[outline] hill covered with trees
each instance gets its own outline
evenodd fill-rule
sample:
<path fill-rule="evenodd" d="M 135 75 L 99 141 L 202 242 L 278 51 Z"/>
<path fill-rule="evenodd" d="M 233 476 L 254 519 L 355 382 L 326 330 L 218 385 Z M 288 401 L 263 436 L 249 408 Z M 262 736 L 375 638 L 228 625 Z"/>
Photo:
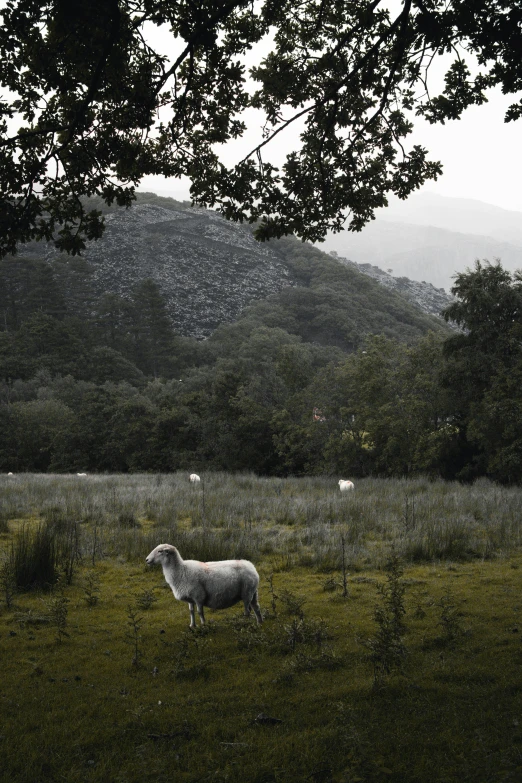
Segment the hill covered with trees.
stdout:
<path fill-rule="evenodd" d="M 517 379 L 522 363 L 517 330 L 520 326 L 520 281 L 497 265 L 480 267 L 458 278 L 449 316 L 467 331 L 452 334 L 442 320 L 431 317 L 373 279 L 306 244 L 285 237 L 269 249 L 286 285 L 246 305 L 234 322 L 223 322 L 204 340 L 175 330 L 169 302 L 158 282 L 149 275 L 125 284 L 126 268 L 121 257 L 115 278 L 121 281 L 121 290 L 100 292 L 96 284 L 95 263 L 88 258 L 46 257 L 35 247 L 29 258 L 9 257 L 0 262 L 0 470 L 103 471 L 202 469 L 249 470 L 272 475 L 315 473 L 399 475 L 422 473 L 467 479 L 486 474 L 508 482 L 521 480 L 517 426 L 504 411 L 519 408 Z M 224 253 L 222 278 L 215 264 L 215 279 L 223 282 L 217 297 L 226 296 L 228 270 Z M 496 325 L 487 331 L 482 321 Z"/>

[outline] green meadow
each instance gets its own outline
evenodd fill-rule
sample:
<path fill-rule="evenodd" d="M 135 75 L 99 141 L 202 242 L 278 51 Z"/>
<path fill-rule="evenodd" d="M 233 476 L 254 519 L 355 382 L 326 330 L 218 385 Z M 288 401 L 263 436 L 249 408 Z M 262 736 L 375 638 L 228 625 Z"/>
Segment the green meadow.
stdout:
<path fill-rule="evenodd" d="M 0 476 L 0 708 L 0 779 L 25 783 L 51 781 L 115 783 L 140 782 L 327 783 L 431 783 L 521 781 L 522 769 L 522 490 L 480 481 L 470 485 L 428 480 L 359 480 L 353 493 L 341 494 L 334 479 L 324 477 L 285 479 L 203 472 L 201 485 L 190 486 L 186 474 L 77 476 L 45 475 Z M 190 630 L 188 605 L 175 600 L 159 568 L 147 568 L 144 557 L 159 543 L 175 544 L 183 557 L 211 560 L 246 556 L 258 567 L 263 625 L 242 616 L 242 606 L 219 612 L 206 611 L 207 627 Z"/>

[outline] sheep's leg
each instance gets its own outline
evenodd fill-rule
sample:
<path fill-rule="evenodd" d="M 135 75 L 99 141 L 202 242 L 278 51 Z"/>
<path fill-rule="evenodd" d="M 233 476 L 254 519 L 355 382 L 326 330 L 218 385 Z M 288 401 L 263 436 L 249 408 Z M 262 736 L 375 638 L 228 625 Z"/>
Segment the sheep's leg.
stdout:
<path fill-rule="evenodd" d="M 258 601 L 258 594 L 256 590 L 250 604 L 249 609 L 253 608 L 257 621 L 258 625 L 262 624 L 262 616 L 260 608 Z"/>
<path fill-rule="evenodd" d="M 205 625 L 205 621 L 203 604 L 196 604 L 198 613 L 200 620 L 201 625 Z"/>
<path fill-rule="evenodd" d="M 191 621 L 190 622 L 190 628 L 195 628 L 196 626 L 195 620 L 194 603 L 192 602 L 188 602 L 190 614 Z"/>

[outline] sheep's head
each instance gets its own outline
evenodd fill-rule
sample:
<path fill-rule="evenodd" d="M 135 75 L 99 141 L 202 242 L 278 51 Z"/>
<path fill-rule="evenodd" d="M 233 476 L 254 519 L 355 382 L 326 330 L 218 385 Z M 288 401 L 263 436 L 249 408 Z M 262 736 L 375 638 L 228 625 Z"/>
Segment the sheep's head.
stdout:
<path fill-rule="evenodd" d="M 148 565 L 162 564 L 167 564 L 172 555 L 178 551 L 172 546 L 168 544 L 160 544 L 145 558 Z"/>

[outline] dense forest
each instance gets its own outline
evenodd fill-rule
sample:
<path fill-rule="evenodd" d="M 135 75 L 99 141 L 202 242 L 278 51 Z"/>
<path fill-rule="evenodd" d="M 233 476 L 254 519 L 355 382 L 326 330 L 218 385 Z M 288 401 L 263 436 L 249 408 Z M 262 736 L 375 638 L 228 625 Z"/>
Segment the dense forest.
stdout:
<path fill-rule="evenodd" d="M 468 480 L 484 475 L 508 483 L 522 480 L 522 281 L 497 265 L 481 264 L 455 279 L 456 302 L 446 310 L 446 319 L 462 328 L 457 331 L 407 305 L 399 297 L 308 246 L 287 238 L 278 244 L 299 283 L 249 306 L 235 323 L 220 326 L 209 339 L 200 341 L 174 333 L 159 285 L 151 279 L 141 280 L 126 298 L 111 293 L 95 297 L 83 259 L 47 261 L 13 256 L 0 262 L 0 470 L 7 471 L 169 471 L 181 469 L 249 470 L 268 475 L 333 473 L 345 476 L 423 474 Z"/>

